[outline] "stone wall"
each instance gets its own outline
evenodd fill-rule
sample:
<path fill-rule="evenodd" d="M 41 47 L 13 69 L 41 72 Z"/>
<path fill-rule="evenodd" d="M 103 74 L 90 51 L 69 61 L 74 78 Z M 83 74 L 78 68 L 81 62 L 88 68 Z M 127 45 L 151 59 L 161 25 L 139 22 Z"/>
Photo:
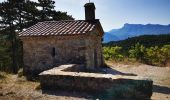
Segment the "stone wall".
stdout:
<path fill-rule="evenodd" d="M 28 37 L 22 38 L 23 43 L 24 59 L 24 71 L 26 75 L 33 76 L 37 75 L 41 72 L 48 69 L 64 64 L 82 64 L 88 69 L 95 69 L 101 66 L 102 64 L 102 51 L 101 38 L 102 37 L 94 35 L 88 36 L 83 35 L 85 36 L 58 36 L 38 37 Z M 97 60 L 97 64 L 95 64 L 95 60 Z M 55 54 L 54 52 L 55 50 Z"/>
<path fill-rule="evenodd" d="M 40 75 L 40 81 L 42 89 L 43 90 L 58 90 L 73 91 L 88 92 L 96 94 L 96 93 L 100 96 L 104 97 L 105 99 L 103 100 L 115 100 L 114 98 L 118 99 L 116 98 L 132 98 L 134 99 L 127 99 L 130 100 L 139 99 L 144 100 L 150 98 L 152 94 L 152 86 L 153 82 L 151 80 L 147 80 L 147 79 L 135 76 L 127 76 L 115 75 L 107 74 L 95 73 L 75 72 L 65 72 L 64 69 L 73 68 L 77 66 L 78 65 L 62 65 L 62 66 L 54 68 L 50 70 L 42 72 Z"/>
<path fill-rule="evenodd" d="M 87 39 L 86 40 L 86 44 L 88 48 L 87 47 L 86 54 L 87 59 L 86 57 L 87 64 L 88 65 L 86 65 L 88 69 L 93 69 L 91 70 L 96 69 L 97 69 L 103 65 L 103 61 L 102 48 L 101 37 L 96 37 L 95 35 L 93 36 L 92 36 Z"/>

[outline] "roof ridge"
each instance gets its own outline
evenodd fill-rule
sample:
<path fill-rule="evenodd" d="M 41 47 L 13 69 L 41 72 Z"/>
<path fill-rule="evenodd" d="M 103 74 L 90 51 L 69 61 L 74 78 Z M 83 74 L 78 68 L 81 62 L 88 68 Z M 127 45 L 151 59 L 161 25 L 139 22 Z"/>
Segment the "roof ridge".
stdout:
<path fill-rule="evenodd" d="M 59 21 L 42 21 L 45 22 L 68 22 L 81 21 L 86 21 L 84 20 L 61 20 Z"/>
<path fill-rule="evenodd" d="M 99 19 L 96 19 L 92 21 L 90 20 L 62 20 L 58 21 L 52 20 L 54 21 L 48 21 L 38 22 L 38 23 L 51 22 L 68 22 L 81 21 L 92 22 L 99 21 Z"/>

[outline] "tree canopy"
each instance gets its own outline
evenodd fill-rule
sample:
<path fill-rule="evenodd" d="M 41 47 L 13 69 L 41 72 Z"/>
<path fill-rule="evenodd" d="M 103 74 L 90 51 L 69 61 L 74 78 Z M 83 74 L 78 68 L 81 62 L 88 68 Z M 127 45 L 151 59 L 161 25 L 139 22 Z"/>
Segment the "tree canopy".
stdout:
<path fill-rule="evenodd" d="M 21 31 L 25 28 L 29 27 L 37 23 L 38 22 L 42 21 L 46 21 L 55 20 L 55 21 L 62 20 L 74 20 L 74 18 L 66 13 L 66 12 L 57 11 L 54 9 L 55 5 L 55 1 L 51 0 L 38 0 L 38 2 L 34 2 L 29 0 L 8 0 L 1 3 L 0 4 L 0 30 L 5 29 L 10 27 L 8 26 L 13 26 L 16 31 Z"/>

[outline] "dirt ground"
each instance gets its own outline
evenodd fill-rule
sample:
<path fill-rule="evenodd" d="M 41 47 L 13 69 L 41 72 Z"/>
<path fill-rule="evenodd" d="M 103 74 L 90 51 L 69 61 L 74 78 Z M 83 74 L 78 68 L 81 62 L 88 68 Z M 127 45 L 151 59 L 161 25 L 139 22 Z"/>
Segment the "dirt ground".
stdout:
<path fill-rule="evenodd" d="M 112 62 L 108 63 L 108 65 L 112 67 L 115 70 L 126 75 L 129 74 L 135 74 L 139 76 L 141 76 L 152 79 L 153 81 L 153 94 L 151 98 L 153 100 L 170 100 L 170 66 L 168 67 L 159 67 L 147 65 L 141 64 L 128 65 L 117 63 L 110 63 Z"/>
<path fill-rule="evenodd" d="M 74 92 L 70 93 L 70 92 L 58 91 L 52 92 L 54 91 L 41 91 L 40 87 L 39 86 L 39 82 L 34 82 L 26 81 L 24 77 L 20 78 L 17 77 L 17 75 L 8 74 L 0 72 L 0 100 L 87 100 L 92 99 L 92 97 L 85 93 L 80 93 Z M 108 65 L 114 69 L 117 74 L 126 75 L 131 75 L 131 74 L 135 75 L 142 76 L 152 79 L 154 83 L 153 90 L 152 100 L 170 100 L 170 67 L 159 67 L 146 65 L 140 64 L 127 65 L 123 64 L 113 63 L 109 62 Z"/>

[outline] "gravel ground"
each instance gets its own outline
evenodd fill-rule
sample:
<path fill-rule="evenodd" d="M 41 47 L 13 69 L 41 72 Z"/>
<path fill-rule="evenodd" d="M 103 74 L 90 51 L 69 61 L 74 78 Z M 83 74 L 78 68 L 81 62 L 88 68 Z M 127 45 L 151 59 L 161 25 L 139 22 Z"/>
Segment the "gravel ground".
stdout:
<path fill-rule="evenodd" d="M 141 76 L 152 79 L 153 81 L 154 86 L 153 87 L 153 94 L 151 98 L 153 100 L 170 100 L 170 67 L 160 67 L 152 66 L 141 64 L 129 65 L 114 63 L 108 63 L 108 65 L 117 71 L 126 74 L 124 75 L 131 74 L 135 74 L 139 76 Z"/>
<path fill-rule="evenodd" d="M 5 74 L 5 78 L 1 77 L 0 78 L 0 100 L 88 100 L 92 98 L 92 97 L 85 93 L 79 93 L 75 92 L 69 93 L 71 92 L 57 91 L 54 92 L 50 91 L 42 92 L 39 88 L 39 82 L 32 82 L 26 81 L 24 77 L 20 78 L 19 78 L 15 75 L 8 74 L 2 73 L 0 71 L 0 75 L 3 74 L 1 75 Z M 160 67 L 145 65 L 141 64 L 129 65 L 114 63 L 109 63 L 107 64 L 114 69 L 117 74 L 126 75 L 134 75 L 143 76 L 152 79 L 154 83 L 153 90 L 153 94 L 152 99 L 155 100 L 170 100 L 170 67 Z"/>

